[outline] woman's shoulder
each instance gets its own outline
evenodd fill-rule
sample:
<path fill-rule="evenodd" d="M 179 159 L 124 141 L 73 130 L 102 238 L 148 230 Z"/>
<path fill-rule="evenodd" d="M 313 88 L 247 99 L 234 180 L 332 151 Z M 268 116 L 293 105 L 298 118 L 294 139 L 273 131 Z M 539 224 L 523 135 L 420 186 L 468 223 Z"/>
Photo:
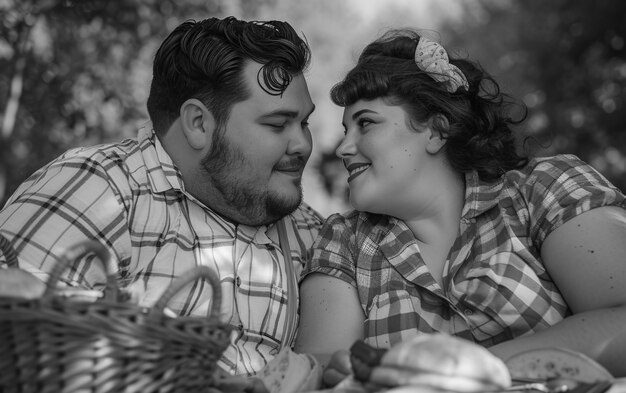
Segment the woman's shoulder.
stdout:
<path fill-rule="evenodd" d="M 507 173 L 505 190 L 509 194 L 516 194 L 525 201 L 525 204 L 536 211 L 532 212 L 536 217 L 540 213 L 537 208 L 547 214 L 552 208 L 563 209 L 569 206 L 579 213 L 592 207 L 615 204 L 623 204 L 625 199 L 623 193 L 594 168 L 576 156 L 569 154 L 562 154 L 548 157 L 538 157 L 531 159 L 525 167 L 519 170 Z"/>
<path fill-rule="evenodd" d="M 536 186 L 547 187 L 561 186 L 565 184 L 574 185 L 592 185 L 611 186 L 609 181 L 593 167 L 575 155 L 571 154 L 560 154 L 558 155 L 538 157 L 531 158 L 528 163 L 524 168 L 507 173 L 506 177 L 510 180 L 527 186 L 538 187 Z"/>
<path fill-rule="evenodd" d="M 594 169 L 591 166 L 582 160 L 578 156 L 571 154 L 558 154 L 560 155 L 546 156 L 542 156 L 531 158 L 523 170 L 527 173 L 532 174 L 538 174 L 543 173 L 556 175 L 573 170 L 573 169 L 586 171 Z"/>

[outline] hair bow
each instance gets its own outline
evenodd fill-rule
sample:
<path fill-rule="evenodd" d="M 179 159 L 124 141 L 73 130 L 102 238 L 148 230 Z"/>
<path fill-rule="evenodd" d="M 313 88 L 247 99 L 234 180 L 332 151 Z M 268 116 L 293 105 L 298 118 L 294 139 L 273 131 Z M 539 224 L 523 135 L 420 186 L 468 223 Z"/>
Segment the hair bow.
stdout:
<path fill-rule="evenodd" d="M 454 65 L 450 64 L 447 52 L 439 43 L 420 37 L 415 52 L 415 61 L 418 67 L 436 81 L 444 83 L 448 92 L 455 93 L 458 88 L 462 86 L 469 91 L 469 85 L 465 76 L 459 68 Z"/>

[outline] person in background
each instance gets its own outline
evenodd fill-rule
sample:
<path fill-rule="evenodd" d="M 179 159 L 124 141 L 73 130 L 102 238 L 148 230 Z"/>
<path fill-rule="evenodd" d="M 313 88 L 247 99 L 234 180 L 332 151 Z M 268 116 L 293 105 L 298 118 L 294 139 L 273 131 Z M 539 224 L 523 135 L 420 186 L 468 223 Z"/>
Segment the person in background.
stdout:
<path fill-rule="evenodd" d="M 219 276 L 223 300 L 221 306 L 222 317 L 236 329 L 231 343 L 218 364 L 230 374 L 249 376 L 261 370 L 282 348 L 292 346 L 297 326 L 297 278 L 304 264 L 305 255 L 321 227 L 321 217 L 302 200 L 301 175 L 313 148 L 308 122 L 314 108 L 304 75 L 310 61 L 310 48 L 288 23 L 279 21 L 244 21 L 230 17 L 183 22 L 163 41 L 154 58 L 153 75 L 147 106 L 151 124 L 139 130 L 137 137 L 116 143 L 72 149 L 34 173 L 15 192 L 0 213 L 0 233 L 10 241 L 17 254 L 20 267 L 35 274 L 43 280 L 64 251 L 82 241 L 97 240 L 118 259 L 118 286 L 138 295 L 139 305 L 151 306 L 174 279 L 197 265 L 211 266 Z M 207 316 L 212 297 L 210 285 L 188 286 L 174 297 L 168 306 L 177 315 Z M 90 255 L 75 262 L 62 278 L 66 285 L 91 289 L 104 287 L 105 277 L 98 264 L 89 264 Z"/>
<path fill-rule="evenodd" d="M 514 101 L 502 94 L 496 81 L 470 60 L 450 57 L 441 45 L 411 29 L 389 31 L 364 49 L 355 67 L 330 91 L 333 102 L 344 108 L 343 121 L 345 135 L 336 152 L 349 172 L 349 194 L 354 211 L 331 215 L 324 224 L 301 278 L 301 323 L 295 351 L 315 353 L 330 362 L 324 377 L 330 386 L 350 372 L 346 349 L 359 338 L 375 347 L 386 348 L 422 333 L 443 332 L 465 338 L 486 347 L 502 359 L 533 348 L 562 347 L 581 352 L 600 362 L 616 376 L 625 376 L 626 326 L 626 196 L 595 170 L 572 154 L 532 158 L 518 152 L 512 126 L 524 120 L 512 116 Z"/>

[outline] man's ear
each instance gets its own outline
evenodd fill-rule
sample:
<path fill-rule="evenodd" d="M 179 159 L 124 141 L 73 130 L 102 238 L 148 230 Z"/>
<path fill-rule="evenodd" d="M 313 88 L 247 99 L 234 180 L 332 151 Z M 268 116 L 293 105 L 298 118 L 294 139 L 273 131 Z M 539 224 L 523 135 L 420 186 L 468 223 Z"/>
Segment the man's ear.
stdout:
<path fill-rule="evenodd" d="M 446 137 L 448 133 L 449 127 L 449 123 L 447 118 L 440 114 L 438 114 L 431 117 L 428 122 L 428 129 L 430 133 L 428 143 L 427 141 L 426 151 L 431 154 L 438 154 L 445 145 L 447 140 Z"/>
<path fill-rule="evenodd" d="M 198 150 L 202 150 L 212 141 L 212 135 L 215 130 L 216 124 L 214 116 L 199 99 L 188 99 L 181 105 L 180 114 L 181 127 L 189 145 L 194 149 Z"/>

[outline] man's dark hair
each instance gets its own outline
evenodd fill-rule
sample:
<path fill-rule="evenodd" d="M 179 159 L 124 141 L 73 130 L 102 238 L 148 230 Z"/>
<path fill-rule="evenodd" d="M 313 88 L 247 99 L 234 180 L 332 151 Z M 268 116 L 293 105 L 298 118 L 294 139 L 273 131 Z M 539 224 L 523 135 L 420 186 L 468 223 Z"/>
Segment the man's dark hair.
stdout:
<path fill-rule="evenodd" d="M 196 98 L 203 102 L 212 113 L 220 130 L 228 119 L 232 105 L 248 98 L 250 94 L 243 79 L 243 69 L 248 60 L 263 64 L 258 76 L 258 83 L 268 94 L 281 95 L 291 81 L 293 76 L 302 72 L 308 67 L 310 60 L 310 50 L 307 44 L 288 23 L 279 21 L 242 21 L 230 16 L 223 19 L 211 18 L 200 21 L 187 21 L 178 26 L 163 42 L 155 55 L 151 88 L 147 104 L 148 112 L 157 135 L 163 136 L 180 114 L 180 107 L 187 99 Z"/>

